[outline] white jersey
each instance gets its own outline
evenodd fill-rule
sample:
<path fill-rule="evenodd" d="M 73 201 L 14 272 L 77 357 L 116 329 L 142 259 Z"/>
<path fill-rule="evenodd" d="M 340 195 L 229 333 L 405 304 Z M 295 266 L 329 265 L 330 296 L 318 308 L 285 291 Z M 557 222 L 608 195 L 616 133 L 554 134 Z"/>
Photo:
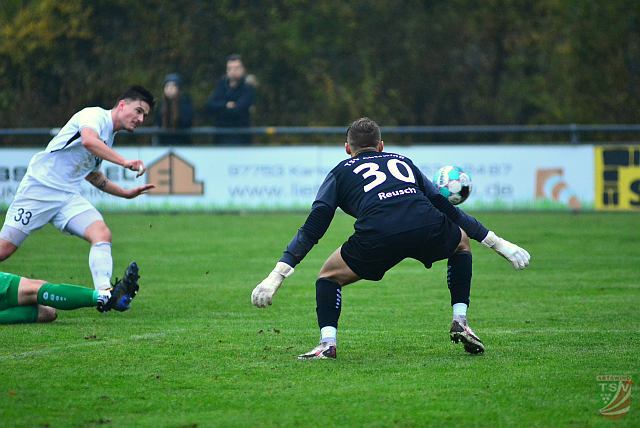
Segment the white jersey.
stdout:
<path fill-rule="evenodd" d="M 88 174 L 99 169 L 102 160 L 89 152 L 81 143 L 80 131 L 84 128 L 93 129 L 107 146 L 112 147 L 114 138 L 113 125 L 111 111 L 98 107 L 87 107 L 73 115 L 55 137 L 50 141 L 45 150 L 34 155 L 30 162 L 25 176 L 20 185 L 19 192 L 35 181 L 48 187 L 72 193 L 79 193 L 81 183 Z"/>

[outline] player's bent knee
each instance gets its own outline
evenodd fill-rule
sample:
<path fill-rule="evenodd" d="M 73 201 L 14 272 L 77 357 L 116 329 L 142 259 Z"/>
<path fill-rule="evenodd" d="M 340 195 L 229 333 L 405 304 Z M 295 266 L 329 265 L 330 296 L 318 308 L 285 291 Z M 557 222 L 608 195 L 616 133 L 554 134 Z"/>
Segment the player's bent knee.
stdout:
<path fill-rule="evenodd" d="M 111 242 L 112 238 L 111 232 L 107 225 L 102 221 L 96 221 L 87 228 L 85 235 L 88 241 L 89 241 L 93 244 L 100 242 Z"/>
<path fill-rule="evenodd" d="M 347 285 L 357 281 L 360 279 L 346 264 L 343 268 L 326 269 L 324 266 L 321 270 L 318 275 L 318 279 L 326 279 L 337 283 L 341 286 Z"/>
<path fill-rule="evenodd" d="M 325 278 L 338 283 L 342 286 L 358 281 L 360 279 L 349 267 L 341 256 L 341 248 L 338 248 L 324 263 L 318 275 L 318 278 Z"/>
<path fill-rule="evenodd" d="M 336 274 L 336 272 L 327 271 L 325 270 L 321 270 L 318 274 L 317 279 L 324 279 L 335 282 L 340 283 L 339 279 L 339 275 Z"/>
<path fill-rule="evenodd" d="M 37 301 L 37 296 L 41 286 L 46 282 L 42 280 L 36 280 L 22 277 L 19 284 L 18 299 L 19 304 L 35 304 Z"/>
<path fill-rule="evenodd" d="M 465 231 L 461 229 L 461 238 L 459 243 L 455 251 L 456 253 L 459 252 L 471 252 L 471 249 L 470 240 L 468 236 Z"/>
<path fill-rule="evenodd" d="M 57 311 L 53 308 L 46 306 L 38 305 L 38 323 L 49 323 L 55 321 L 57 318 Z"/>
<path fill-rule="evenodd" d="M 8 259 L 13 253 L 14 252 L 8 252 L 0 251 L 0 262 L 2 262 Z"/>
<path fill-rule="evenodd" d="M 13 244 L 5 240 L 0 239 L 0 262 L 1 262 L 9 258 L 17 249 L 17 247 Z"/>

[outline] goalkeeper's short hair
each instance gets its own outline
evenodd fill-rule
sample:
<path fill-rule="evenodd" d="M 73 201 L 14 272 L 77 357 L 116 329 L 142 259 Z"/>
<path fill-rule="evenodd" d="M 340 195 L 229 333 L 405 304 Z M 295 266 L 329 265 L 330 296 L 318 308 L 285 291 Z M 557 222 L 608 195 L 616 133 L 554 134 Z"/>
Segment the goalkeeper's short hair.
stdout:
<path fill-rule="evenodd" d="M 381 133 L 379 125 L 373 120 L 367 117 L 362 117 L 353 122 L 349 127 L 347 131 L 347 142 L 353 150 L 358 150 L 369 147 L 376 148 L 381 140 Z"/>

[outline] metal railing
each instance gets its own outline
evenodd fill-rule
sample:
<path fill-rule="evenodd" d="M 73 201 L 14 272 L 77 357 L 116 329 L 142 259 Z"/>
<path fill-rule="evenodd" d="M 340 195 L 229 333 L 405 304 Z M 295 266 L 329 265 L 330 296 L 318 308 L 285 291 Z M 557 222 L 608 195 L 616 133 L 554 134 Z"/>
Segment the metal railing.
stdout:
<path fill-rule="evenodd" d="M 578 144 L 590 137 L 589 142 L 602 142 L 619 141 L 620 135 L 635 141 L 640 140 L 640 124 L 595 124 L 589 125 L 565 124 L 563 125 L 518 125 L 412 126 L 390 126 L 382 127 L 383 136 L 413 136 L 419 144 L 420 139 L 432 140 L 444 136 L 472 142 L 484 142 L 483 137 L 492 136 L 487 142 L 509 142 L 505 137 L 526 136 L 555 136 L 566 142 Z M 270 126 L 265 127 L 231 128 L 209 127 L 196 127 L 176 131 L 155 127 L 143 127 L 136 130 L 134 135 L 145 136 L 183 136 L 250 135 L 258 137 L 299 137 L 344 135 L 346 126 L 309 127 L 293 126 Z M 60 128 L 0 128 L 0 146 L 4 138 L 27 137 L 50 137 L 56 134 Z"/>

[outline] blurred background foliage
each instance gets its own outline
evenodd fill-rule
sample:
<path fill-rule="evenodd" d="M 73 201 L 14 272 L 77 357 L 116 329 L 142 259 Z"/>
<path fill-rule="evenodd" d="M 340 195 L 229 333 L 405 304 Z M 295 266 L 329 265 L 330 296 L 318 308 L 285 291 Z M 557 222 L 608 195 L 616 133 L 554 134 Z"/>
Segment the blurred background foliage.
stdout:
<path fill-rule="evenodd" d="M 196 125 L 212 124 L 201 108 L 224 70 L 226 55 L 241 53 L 249 72 L 255 75 L 259 83 L 254 125 L 344 125 L 359 116 L 368 115 L 385 125 L 612 123 L 637 123 L 640 104 L 640 2 L 636 0 L 561 0 L 517 1 L 501 0 L 363 1 L 351 2 L 284 0 L 275 1 L 97 0 L 1 0 L 0 5 L 0 127 L 59 126 L 80 107 L 90 105 L 110 106 L 126 85 L 140 82 L 159 96 L 164 75 L 176 71 L 184 75 L 197 112 Z"/>

